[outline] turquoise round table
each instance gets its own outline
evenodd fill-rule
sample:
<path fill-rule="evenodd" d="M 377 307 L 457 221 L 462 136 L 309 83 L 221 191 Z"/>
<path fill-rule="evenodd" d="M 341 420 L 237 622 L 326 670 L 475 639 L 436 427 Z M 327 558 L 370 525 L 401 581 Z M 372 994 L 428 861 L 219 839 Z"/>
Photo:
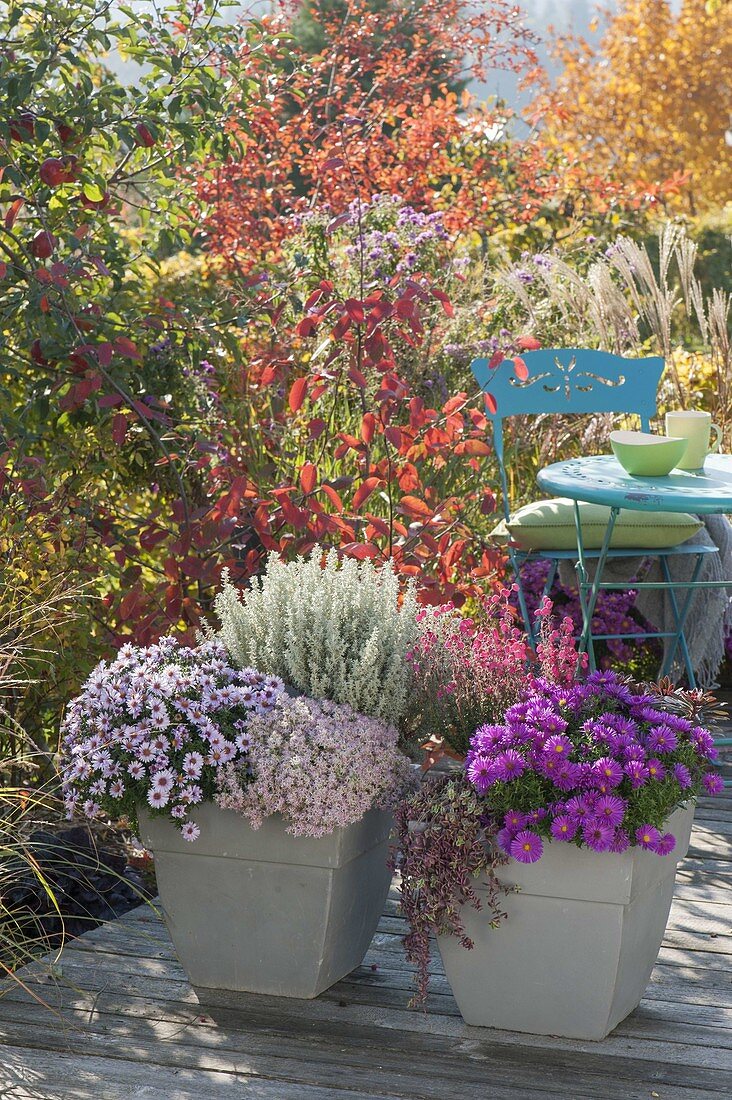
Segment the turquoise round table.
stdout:
<path fill-rule="evenodd" d="M 549 465 L 538 473 L 537 479 L 539 486 L 557 496 L 614 507 L 647 511 L 672 511 L 708 514 L 732 513 L 732 455 L 709 455 L 701 472 L 675 470 L 665 477 L 650 478 L 629 476 L 612 454 L 574 459 Z"/>
<path fill-rule="evenodd" d="M 675 550 L 649 552 L 629 550 L 627 556 L 647 553 L 659 558 L 663 579 L 656 582 L 613 583 L 601 581 L 616 520 L 621 509 L 655 512 L 690 512 L 696 514 L 732 514 L 732 455 L 709 455 L 701 472 L 674 470 L 663 478 L 629 476 L 612 454 L 571 459 L 549 465 L 538 472 L 537 481 L 542 490 L 574 501 L 578 559 L 577 565 L 579 597 L 583 615 L 583 630 L 579 646 L 589 652 L 590 666 L 594 667 L 592 620 L 599 591 L 603 589 L 661 589 L 668 592 L 676 630 L 667 635 L 673 639 L 661 672 L 666 675 L 673 665 L 677 650 L 681 651 L 691 688 L 695 686 L 694 675 L 684 633 L 684 627 L 694 591 L 707 588 L 731 588 L 732 581 L 702 581 L 698 579 L 704 554 L 699 552 L 690 580 L 673 580 L 666 557 Z M 592 555 L 596 561 L 594 577 L 590 579 L 582 533 L 578 502 L 588 502 L 607 506 L 609 510 L 607 527 L 599 554 Z M 676 597 L 676 589 L 683 589 L 685 594 L 681 606 Z"/>

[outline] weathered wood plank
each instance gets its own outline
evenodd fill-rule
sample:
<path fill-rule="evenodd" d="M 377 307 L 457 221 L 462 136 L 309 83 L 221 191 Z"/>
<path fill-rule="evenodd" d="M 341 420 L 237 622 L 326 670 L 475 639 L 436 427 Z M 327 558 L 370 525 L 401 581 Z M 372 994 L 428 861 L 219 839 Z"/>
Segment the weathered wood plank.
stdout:
<path fill-rule="evenodd" d="M 35 1034 L 30 1044 L 64 1051 L 75 1047 L 97 1056 L 129 1058 L 130 1050 L 167 1068 L 199 1066 L 209 1070 L 289 1079 L 291 1074 L 306 1082 L 314 1078 L 319 1085 L 338 1086 L 338 1082 L 355 1080 L 366 1091 L 388 1088 L 390 1094 L 442 1099 L 456 1089 L 469 1096 L 485 1096 L 486 1085 L 490 1082 L 490 1096 L 503 1097 L 520 1087 L 520 1095 L 581 1095 L 586 1098 L 647 1097 L 647 1080 L 723 1094 L 732 1084 L 732 1074 L 719 1067 L 671 1067 L 651 1057 L 640 1064 L 620 1057 L 608 1061 L 606 1052 L 597 1053 L 597 1044 L 589 1044 L 595 1050 L 579 1055 L 572 1050 L 546 1058 L 546 1051 L 534 1047 L 526 1035 L 520 1048 L 501 1046 L 484 1038 L 482 1029 L 466 1029 L 462 1041 L 421 1034 L 397 1035 L 360 1024 L 355 1029 L 350 1021 L 334 1022 L 327 1032 L 314 1033 L 297 1014 L 274 1022 L 249 1012 L 235 1021 L 245 1032 L 232 1025 L 230 1017 L 237 1009 L 218 1008 L 202 1027 L 195 1015 L 186 1023 L 148 1020 L 144 1029 L 94 1008 L 95 1025 L 72 1028 L 45 1027 Z M 0 1022 L 0 1033 L 12 1040 L 12 1030 L 22 1025 Z M 582 1079 L 581 1093 L 571 1091 L 577 1088 L 578 1073 Z"/>
<path fill-rule="evenodd" d="M 395 1100 L 396 1094 L 334 1089 L 278 1080 L 257 1079 L 197 1068 L 192 1070 L 141 1063 L 139 1059 L 126 1060 L 85 1055 L 70 1055 L 63 1052 L 4 1046 L 0 1068 L 1 1095 L 7 1100 L 119 1100 L 130 1097 L 143 1097 L 147 1100 L 241 1100 L 378 1100 Z"/>

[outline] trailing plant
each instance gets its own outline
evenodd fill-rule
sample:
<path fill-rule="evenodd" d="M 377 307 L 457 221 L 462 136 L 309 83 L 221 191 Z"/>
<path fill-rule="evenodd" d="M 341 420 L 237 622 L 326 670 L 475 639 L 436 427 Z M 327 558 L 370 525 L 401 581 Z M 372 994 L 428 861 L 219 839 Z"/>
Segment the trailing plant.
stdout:
<path fill-rule="evenodd" d="M 416 968 L 416 992 L 411 1003 L 421 1003 L 427 997 L 432 934 L 457 935 L 468 950 L 474 945 L 466 934 L 460 907 L 466 903 L 478 910 L 488 909 L 486 918 L 494 928 L 505 916 L 500 907 L 500 895 L 505 891 L 496 877 L 495 871 L 508 860 L 496 847 L 490 829 L 486 828 L 485 807 L 482 800 L 461 775 L 430 775 L 424 779 L 418 791 L 400 804 L 396 811 L 397 831 L 393 862 L 400 875 L 400 910 L 410 926 L 404 942 L 407 958 Z"/>
<path fill-rule="evenodd" d="M 274 554 L 268 556 L 265 574 L 252 580 L 250 589 L 236 589 L 227 574 L 214 606 L 221 623 L 219 635 L 238 666 L 253 666 L 284 681 L 306 695 L 348 704 L 353 710 L 397 724 L 407 706 L 411 677 L 406 655 L 415 638 L 417 607 L 413 585 L 409 584 L 401 597 L 399 580 L 390 562 L 378 568 L 370 560 L 340 559 L 335 549 L 326 553 L 317 545 L 308 557 L 285 563 Z"/>
<path fill-rule="evenodd" d="M 218 776 L 216 802 L 222 807 L 243 814 L 255 829 L 271 814 L 282 814 L 287 821 L 287 831 L 296 836 L 319 837 L 359 821 L 371 807 L 388 808 L 413 782 L 413 769 L 398 748 L 398 730 L 393 726 L 355 712 L 350 706 L 326 700 L 283 697 L 270 712 L 252 717 L 247 727 L 248 749 L 246 758 L 226 765 Z"/>

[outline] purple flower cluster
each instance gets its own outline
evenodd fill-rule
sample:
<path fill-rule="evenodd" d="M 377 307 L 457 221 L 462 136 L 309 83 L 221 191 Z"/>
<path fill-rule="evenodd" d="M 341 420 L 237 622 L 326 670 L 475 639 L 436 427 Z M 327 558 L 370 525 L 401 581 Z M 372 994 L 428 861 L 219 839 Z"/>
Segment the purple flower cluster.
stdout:
<path fill-rule="evenodd" d="M 633 590 L 620 591 L 600 591 L 593 617 L 593 632 L 598 635 L 613 634 L 642 634 L 649 630 L 649 624 L 633 613 L 637 593 Z M 530 614 L 540 607 L 550 565 L 548 560 L 526 561 L 521 567 L 522 585 Z M 582 612 L 577 590 L 566 587 L 556 578 L 549 594 L 555 609 L 572 620 L 576 634 L 580 635 L 583 625 Z M 640 637 L 636 639 L 611 639 L 606 642 L 607 654 L 601 661 L 604 666 L 612 660 L 628 664 L 643 649 L 658 645 L 650 639 Z M 518 608 L 518 598 L 514 597 L 514 605 Z"/>
<path fill-rule="evenodd" d="M 440 212 L 423 213 L 404 203 L 399 195 L 376 195 L 368 202 L 357 198 L 351 203 L 341 223 L 354 241 L 345 247 L 345 254 L 350 260 L 360 262 L 363 255 L 367 282 L 379 282 L 394 276 L 410 276 L 417 273 L 435 271 L 438 259 L 444 264 L 444 245 L 450 239 Z"/>
<path fill-rule="evenodd" d="M 185 840 L 194 841 L 200 833 L 197 825 L 187 817 L 192 808 L 213 797 L 219 768 L 247 756 L 250 747 L 249 720 L 272 709 L 283 690 L 283 682 L 250 669 L 239 670 L 231 666 L 224 645 L 210 640 L 195 648 L 183 647 L 171 636 L 144 649 L 125 644 L 112 663 L 102 662 L 94 669 L 78 697 L 69 704 L 64 720 L 62 781 L 68 817 L 80 812 L 91 819 L 105 813 L 115 818 L 125 814 L 134 821 L 139 804 L 146 802 L 153 811 L 162 811 L 178 823 Z"/>
<path fill-rule="evenodd" d="M 254 829 L 260 826 L 264 818 L 279 812 L 287 819 L 291 834 L 318 837 L 360 820 L 370 808 L 391 803 L 410 786 L 414 773 L 406 757 L 399 751 L 397 728 L 355 712 L 350 706 L 327 700 L 285 696 L 268 712 L 252 718 L 248 726 L 251 739 L 248 758 L 223 768 L 218 778 L 217 804 L 245 815 Z"/>
<path fill-rule="evenodd" d="M 717 754 L 709 731 L 680 715 L 661 709 L 656 698 L 635 689 L 612 672 L 593 672 L 585 682 L 568 687 L 537 679 L 522 700 L 507 710 L 503 723 L 480 726 L 473 737 L 465 764 L 468 781 L 486 800 L 488 814 L 498 829 L 497 842 L 503 851 L 523 863 L 534 863 L 543 853 L 544 840 L 570 841 L 598 852 L 623 852 L 632 844 L 665 856 L 674 849 L 674 837 L 662 828 L 671 812 L 703 791 L 714 795 L 722 788 L 722 781 L 708 766 Z"/>

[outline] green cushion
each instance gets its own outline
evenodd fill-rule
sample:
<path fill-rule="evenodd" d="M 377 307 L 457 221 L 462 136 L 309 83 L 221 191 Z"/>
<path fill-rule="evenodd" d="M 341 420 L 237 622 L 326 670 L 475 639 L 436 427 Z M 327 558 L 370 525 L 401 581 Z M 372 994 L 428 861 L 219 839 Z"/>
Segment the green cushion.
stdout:
<path fill-rule="evenodd" d="M 510 540 L 523 550 L 563 550 L 575 548 L 577 544 L 573 501 L 561 497 L 526 505 L 493 530 L 491 538 L 500 543 Z M 696 517 L 685 513 L 653 512 L 621 510 L 616 522 L 611 543 L 612 548 L 662 549 L 679 545 L 697 533 L 704 524 Z M 606 530 L 610 508 L 598 504 L 579 502 L 584 545 L 588 550 L 601 547 Z"/>

